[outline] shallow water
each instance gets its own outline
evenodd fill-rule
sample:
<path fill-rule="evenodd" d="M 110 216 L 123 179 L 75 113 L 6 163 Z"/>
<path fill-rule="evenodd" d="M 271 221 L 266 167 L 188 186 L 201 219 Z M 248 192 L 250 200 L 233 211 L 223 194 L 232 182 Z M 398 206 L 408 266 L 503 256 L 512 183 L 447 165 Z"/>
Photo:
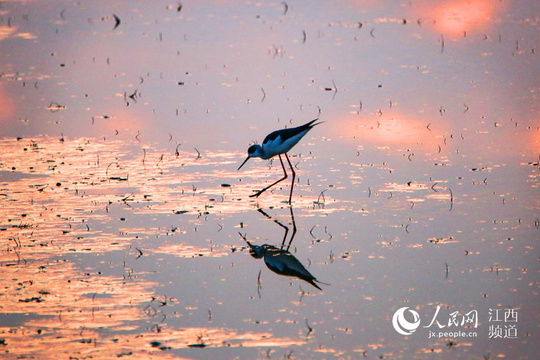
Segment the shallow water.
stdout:
<path fill-rule="evenodd" d="M 538 275 L 540 130 L 538 100 L 538 6 L 532 1 L 456 1 L 437 2 L 326 1 L 315 8 L 299 2 L 256 3 L 247 1 L 185 2 L 5 2 L 0 5 L 0 259 L 0 350 L 5 358 L 68 358 L 246 359 L 263 358 L 320 359 L 394 358 L 401 359 L 534 359 L 538 351 Z M 292 206 L 287 205 L 290 178 L 257 198 L 248 196 L 283 176 L 280 162 L 252 159 L 238 172 L 248 146 L 274 130 L 302 124 L 317 117 L 323 120 L 289 154 L 297 173 Z M 316 278 L 315 286 L 295 276 L 270 269 L 278 259 L 296 265 Z"/>

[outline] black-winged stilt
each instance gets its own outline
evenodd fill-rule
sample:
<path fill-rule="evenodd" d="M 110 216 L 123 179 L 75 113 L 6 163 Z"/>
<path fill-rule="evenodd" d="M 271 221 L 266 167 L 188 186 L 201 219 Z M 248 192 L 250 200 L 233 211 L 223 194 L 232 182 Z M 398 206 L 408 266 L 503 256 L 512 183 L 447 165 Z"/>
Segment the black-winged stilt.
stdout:
<path fill-rule="evenodd" d="M 296 174 L 288 156 L 287 152 L 293 148 L 313 127 L 321 123 L 322 122 L 314 123 L 319 119 L 317 118 L 303 125 L 293 128 L 288 128 L 275 131 L 266 136 L 261 146 L 257 144 L 248 147 L 248 156 L 240 166 L 238 170 L 252 157 L 259 157 L 266 160 L 278 155 L 284 172 L 284 177 L 275 182 L 252 195 L 249 197 L 257 197 L 273 186 L 284 180 L 288 177 L 281 155 L 284 154 L 290 167 L 292 174 L 292 181 L 289 199 L 288 203 L 291 204 L 293 190 L 295 177 Z"/>

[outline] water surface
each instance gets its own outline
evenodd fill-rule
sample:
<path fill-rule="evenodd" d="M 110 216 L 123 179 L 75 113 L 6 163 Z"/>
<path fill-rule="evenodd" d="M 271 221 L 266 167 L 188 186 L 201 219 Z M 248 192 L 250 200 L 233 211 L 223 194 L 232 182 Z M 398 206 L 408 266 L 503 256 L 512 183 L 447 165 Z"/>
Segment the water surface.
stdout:
<path fill-rule="evenodd" d="M 300 2 L 201 1 L 163 2 L 80 2 L 50 0 L 0 3 L 0 266 L 0 350 L 5 358 L 59 358 L 253 359 L 257 358 L 338 359 L 378 358 L 417 359 L 533 359 L 538 352 L 538 275 L 540 130 L 538 100 L 538 6 L 532 1 L 402 1 L 327 1 L 316 6 Z M 283 176 L 280 161 L 251 160 L 238 172 L 248 147 L 273 130 L 300 125 L 318 117 L 323 120 L 289 153 L 297 174 L 292 205 L 287 204 L 291 178 L 257 198 L 248 196 Z M 271 271 L 272 253 L 300 265 L 316 279 L 315 286 L 300 277 Z"/>

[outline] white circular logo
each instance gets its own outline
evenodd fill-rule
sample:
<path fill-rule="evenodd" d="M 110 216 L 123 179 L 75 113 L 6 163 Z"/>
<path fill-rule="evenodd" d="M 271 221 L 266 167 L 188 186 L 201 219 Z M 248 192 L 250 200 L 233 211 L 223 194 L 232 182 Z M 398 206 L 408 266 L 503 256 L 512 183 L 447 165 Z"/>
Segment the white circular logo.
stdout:
<path fill-rule="evenodd" d="M 414 319 L 414 322 L 410 322 L 406 320 L 404 316 L 404 312 L 409 308 L 407 307 L 402 307 L 395 312 L 392 319 L 392 323 L 395 330 L 399 333 L 403 335 L 410 335 L 416 331 L 420 324 L 420 319 L 419 315 L 416 311 L 412 310 L 408 310 L 412 315 Z"/>

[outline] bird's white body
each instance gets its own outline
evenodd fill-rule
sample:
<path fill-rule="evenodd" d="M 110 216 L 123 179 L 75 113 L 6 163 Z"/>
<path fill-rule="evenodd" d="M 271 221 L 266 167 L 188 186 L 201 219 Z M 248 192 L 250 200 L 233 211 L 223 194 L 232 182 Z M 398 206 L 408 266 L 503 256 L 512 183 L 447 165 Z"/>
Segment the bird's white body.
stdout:
<path fill-rule="evenodd" d="M 265 160 L 269 159 L 277 155 L 286 153 L 296 145 L 309 130 L 309 128 L 287 139 L 283 140 L 279 134 L 275 139 L 266 142 L 262 144 L 258 151 L 257 156 Z"/>

